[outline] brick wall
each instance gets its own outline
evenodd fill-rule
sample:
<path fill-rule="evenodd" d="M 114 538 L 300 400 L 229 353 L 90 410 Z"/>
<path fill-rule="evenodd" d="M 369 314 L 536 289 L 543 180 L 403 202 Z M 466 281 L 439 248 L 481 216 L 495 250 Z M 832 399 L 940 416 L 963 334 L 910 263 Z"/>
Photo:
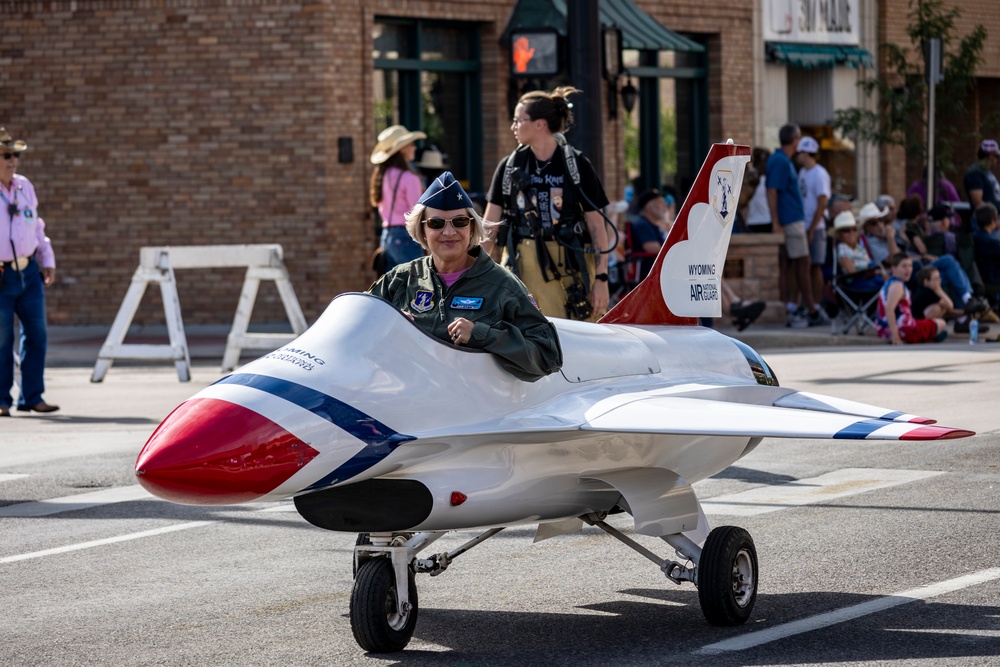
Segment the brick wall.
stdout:
<path fill-rule="evenodd" d="M 751 28 L 754 4 L 751 0 L 739 0 L 727 3 L 707 3 L 694 0 L 637 0 L 637 4 L 662 24 L 674 31 L 706 36 L 709 44 L 708 64 L 709 72 L 709 139 L 713 142 L 724 142 L 731 137 L 737 143 L 753 145 L 753 88 Z"/>
<path fill-rule="evenodd" d="M 965 102 L 965 107 L 968 111 L 966 128 L 979 139 L 985 136 L 1000 136 L 1000 97 L 996 94 L 1000 87 L 1000 27 L 1000 2 L 982 2 L 978 0 L 943 0 L 944 9 L 958 9 L 961 14 L 955 21 L 953 35 L 955 45 L 978 25 L 983 25 L 988 32 L 982 55 L 983 61 L 977 69 L 977 87 Z M 904 194 L 909 184 L 916 179 L 923 166 L 912 160 L 908 162 L 904 151 L 896 147 L 883 147 L 880 152 L 884 191 L 897 195 L 897 200 Z M 880 0 L 879 13 L 879 43 L 893 43 L 910 51 L 912 45 L 906 30 L 910 22 L 911 0 Z M 957 151 L 954 159 L 955 173 L 945 174 L 956 186 L 961 196 L 965 197 L 962 179 L 965 167 L 976 158 L 977 140 L 973 139 Z M 889 77 L 892 73 L 886 70 L 883 60 L 881 75 Z"/>
<path fill-rule="evenodd" d="M 34 0 L 5 0 L 0 6 L 5 35 L 0 50 L 0 123 L 32 145 L 20 171 L 35 183 L 58 257 L 60 281 L 49 291 L 49 321 L 58 324 L 110 324 L 122 300 L 142 246 L 281 242 L 296 293 L 310 322 L 338 292 L 366 289 L 372 277 L 366 266 L 373 244 L 366 194 L 374 132 L 370 33 L 376 14 L 481 22 L 484 174 L 488 179 L 497 161 L 512 148 L 507 99 L 507 53 L 497 44 L 514 0 L 484 0 L 474 3 L 451 0 L 81 0 L 75 3 Z M 710 37 L 710 138 L 749 142 L 752 136 L 749 28 L 751 1 L 717 10 L 700 2 L 638 1 L 639 5 L 669 28 Z M 186 323 L 228 323 L 232 318 L 242 281 L 241 270 L 178 271 L 181 305 Z M 625 185 L 621 127 L 605 117 L 606 188 L 614 199 Z M 276 289 L 265 283 L 254 312 L 254 322 L 285 320 Z M 163 319 L 158 294 L 150 292 L 136 317 L 137 324 L 161 323 Z M 342 136 L 353 141 L 354 162 L 339 164 L 337 145 Z"/>

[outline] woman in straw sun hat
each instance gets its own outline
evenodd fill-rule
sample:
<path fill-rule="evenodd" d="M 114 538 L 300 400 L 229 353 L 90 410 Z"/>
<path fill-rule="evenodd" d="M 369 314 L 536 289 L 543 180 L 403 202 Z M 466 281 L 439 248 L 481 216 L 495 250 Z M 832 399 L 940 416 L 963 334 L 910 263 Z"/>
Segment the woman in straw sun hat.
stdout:
<path fill-rule="evenodd" d="M 394 125 L 381 132 L 370 159 L 371 163 L 376 166 L 372 176 L 369 194 L 371 205 L 378 208 L 382 221 L 382 232 L 380 240 L 380 250 L 383 262 L 383 271 L 387 271 L 398 264 L 410 261 L 424 254 L 422 247 L 412 239 L 406 230 L 404 216 L 414 205 L 422 194 L 423 188 L 420 176 L 409 166 L 415 156 L 417 140 L 427 138 L 425 133 L 417 131 L 410 131 L 402 125 Z"/>

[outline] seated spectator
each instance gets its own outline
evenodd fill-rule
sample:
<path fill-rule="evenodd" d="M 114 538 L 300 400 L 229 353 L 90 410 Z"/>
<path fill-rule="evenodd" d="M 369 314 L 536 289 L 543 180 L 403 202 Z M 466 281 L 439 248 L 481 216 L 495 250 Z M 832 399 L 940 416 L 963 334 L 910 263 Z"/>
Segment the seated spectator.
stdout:
<path fill-rule="evenodd" d="M 984 282 L 989 285 L 1000 285 L 1000 241 L 996 238 L 994 233 L 1000 228 L 998 221 L 998 212 L 992 203 L 985 203 L 978 207 L 973 214 L 978 228 L 974 235 L 974 241 L 976 262 Z"/>
<path fill-rule="evenodd" d="M 898 253 L 892 257 L 891 275 L 879 292 L 876 321 L 878 337 L 894 345 L 922 343 L 932 341 L 941 343 L 947 336 L 946 322 L 941 318 L 931 319 L 914 317 L 911 308 L 910 291 L 905 285 L 911 278 L 914 263 L 905 253 Z"/>
<path fill-rule="evenodd" d="M 916 229 L 923 229 L 925 216 L 919 197 L 909 196 L 899 204 L 898 217 L 894 225 L 894 242 L 899 251 L 908 255 L 911 258 L 915 272 L 926 265 L 932 265 L 940 271 L 943 284 L 955 304 L 961 303 L 964 310 L 970 310 L 968 302 L 974 298 L 972 285 L 968 275 L 954 256 L 947 254 L 939 256 L 930 254 Z M 907 235 L 905 231 L 907 227 L 914 230 L 913 236 Z M 909 286 L 913 289 L 920 286 L 914 282 Z"/>
<path fill-rule="evenodd" d="M 907 228 L 914 229 L 921 228 L 925 214 L 922 200 L 918 197 L 912 195 L 905 198 L 900 202 L 896 219 L 893 224 L 893 231 L 896 244 L 900 251 L 904 252 L 914 260 L 921 260 L 922 256 L 926 254 L 926 247 L 917 247 L 911 242 L 910 237 L 906 232 Z"/>
<path fill-rule="evenodd" d="M 928 212 L 924 229 L 926 235 L 922 240 L 925 246 L 932 255 L 939 256 L 947 254 L 957 256 L 957 239 L 955 234 L 951 229 L 951 209 L 941 204 L 937 204 Z"/>
<path fill-rule="evenodd" d="M 884 266 L 888 266 L 890 257 L 900 251 L 895 241 L 895 233 L 887 233 L 887 219 L 891 210 L 886 206 L 880 208 L 877 200 L 863 206 L 858 215 L 858 224 L 861 228 L 863 240 L 874 263 Z"/>
<path fill-rule="evenodd" d="M 837 242 L 837 256 L 839 268 L 842 274 L 848 278 L 848 285 L 854 290 L 874 292 L 879 289 L 884 281 L 884 275 L 880 266 L 874 262 L 867 249 L 860 241 L 856 220 L 850 211 L 845 211 L 838 214 L 834 221 L 832 232 Z M 877 269 L 874 273 L 850 278 L 851 274 L 861 273 L 869 269 Z"/>
<path fill-rule="evenodd" d="M 917 318 L 955 320 L 954 330 L 956 334 L 968 334 L 970 318 L 977 318 L 984 312 L 986 305 L 977 300 L 971 300 L 970 305 L 972 312 L 967 313 L 961 309 L 956 309 L 952 300 L 943 289 L 940 272 L 931 264 L 920 269 L 917 275 L 917 282 L 921 285 L 913 292 L 912 305 L 912 311 Z M 979 329 L 982 334 L 988 331 L 988 327 L 984 326 Z"/>
<path fill-rule="evenodd" d="M 891 195 L 883 194 L 876 198 L 874 202 L 877 208 L 881 210 L 885 209 L 887 212 L 884 217 L 886 224 L 891 225 L 896 221 L 897 208 L 895 199 Z"/>
<path fill-rule="evenodd" d="M 638 197 L 636 205 L 638 216 L 635 221 L 631 223 L 631 246 L 630 251 L 634 254 L 639 253 L 649 255 L 640 259 L 638 280 L 644 279 L 651 269 L 657 255 L 667 235 L 661 226 L 666 225 L 667 203 L 658 190 L 652 189 L 641 193 Z"/>

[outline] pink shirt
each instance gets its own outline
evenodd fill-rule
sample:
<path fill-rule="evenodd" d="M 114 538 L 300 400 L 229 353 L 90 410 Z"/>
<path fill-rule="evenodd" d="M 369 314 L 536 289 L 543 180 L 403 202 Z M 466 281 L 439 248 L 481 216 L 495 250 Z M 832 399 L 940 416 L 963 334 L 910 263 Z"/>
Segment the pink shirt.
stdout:
<path fill-rule="evenodd" d="M 405 214 L 410 211 L 417 202 L 423 191 L 423 187 L 420 177 L 408 170 L 404 171 L 398 168 L 390 167 L 384 174 L 382 182 L 382 197 L 378 208 L 383 221 L 383 227 L 405 225 Z"/>
<path fill-rule="evenodd" d="M 457 272 L 449 273 L 445 273 L 439 274 L 446 287 L 450 288 L 468 269 L 464 269 Z"/>
<path fill-rule="evenodd" d="M 38 203 L 36 194 L 30 181 L 22 175 L 14 174 L 9 190 L 0 182 L 0 261 L 9 262 L 18 257 L 29 257 L 37 253 L 37 259 L 43 268 L 56 268 L 55 257 L 50 240 L 45 234 L 45 223 L 38 215 Z M 11 203 L 16 203 L 18 211 L 11 219 L 8 208 Z M 14 248 L 11 248 L 11 235 Z"/>

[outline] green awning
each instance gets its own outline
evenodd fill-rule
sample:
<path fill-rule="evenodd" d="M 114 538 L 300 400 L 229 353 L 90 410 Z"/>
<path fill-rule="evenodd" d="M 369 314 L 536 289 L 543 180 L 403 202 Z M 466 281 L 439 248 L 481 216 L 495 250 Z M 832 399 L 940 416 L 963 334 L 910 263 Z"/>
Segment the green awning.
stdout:
<path fill-rule="evenodd" d="M 809 69 L 830 67 L 845 65 L 855 68 L 864 67 L 869 68 L 873 67 L 872 55 L 868 51 L 854 46 L 778 43 L 769 42 L 765 45 L 767 60 L 785 63 L 789 66 Z"/>
<path fill-rule="evenodd" d="M 678 51 L 701 53 L 705 51 L 703 46 L 663 26 L 639 8 L 630 0 L 599 0 L 599 18 L 602 26 L 615 26 L 622 30 L 622 47 L 626 49 Z M 562 36 L 566 37 L 567 0 L 519 0 L 501 37 L 501 44 L 509 43 L 511 33 L 523 30 L 549 28 L 554 29 Z"/>

